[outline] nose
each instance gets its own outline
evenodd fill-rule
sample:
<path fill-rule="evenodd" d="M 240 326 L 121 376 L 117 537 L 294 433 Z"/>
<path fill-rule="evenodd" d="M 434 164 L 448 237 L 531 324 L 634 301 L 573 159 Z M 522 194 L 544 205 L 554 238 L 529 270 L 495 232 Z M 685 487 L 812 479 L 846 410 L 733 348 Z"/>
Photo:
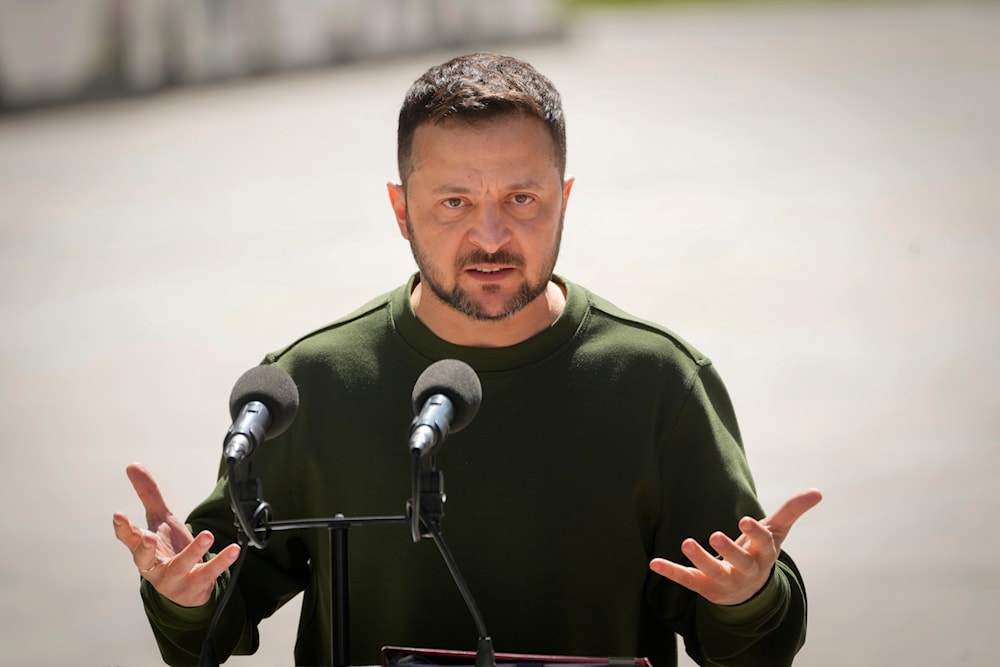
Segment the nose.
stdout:
<path fill-rule="evenodd" d="M 489 254 L 495 253 L 508 243 L 511 237 L 510 230 L 505 221 L 499 207 L 493 204 L 480 204 L 472 222 L 468 235 L 469 242 Z"/>

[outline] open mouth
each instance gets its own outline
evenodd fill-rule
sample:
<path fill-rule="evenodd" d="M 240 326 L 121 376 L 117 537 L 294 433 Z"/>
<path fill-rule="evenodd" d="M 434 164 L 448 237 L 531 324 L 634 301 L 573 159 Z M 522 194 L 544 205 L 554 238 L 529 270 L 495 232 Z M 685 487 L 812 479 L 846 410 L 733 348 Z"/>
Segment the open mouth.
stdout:
<path fill-rule="evenodd" d="M 510 267 L 471 267 L 465 271 L 478 279 L 491 280 L 498 280 L 503 278 L 515 270 Z"/>

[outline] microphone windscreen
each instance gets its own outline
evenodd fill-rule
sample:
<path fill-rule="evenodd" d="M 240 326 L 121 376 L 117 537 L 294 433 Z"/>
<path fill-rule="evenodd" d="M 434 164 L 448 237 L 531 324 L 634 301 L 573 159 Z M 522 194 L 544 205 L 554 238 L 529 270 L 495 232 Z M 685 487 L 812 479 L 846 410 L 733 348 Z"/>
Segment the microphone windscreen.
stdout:
<path fill-rule="evenodd" d="M 448 397 L 454 408 L 455 414 L 450 427 L 450 432 L 457 432 L 469 424 L 477 414 L 482 400 L 482 389 L 480 381 L 474 370 L 466 363 L 453 359 L 445 359 L 436 362 L 427 367 L 417 380 L 414 387 L 412 396 L 414 413 L 419 414 L 428 398 L 436 394 L 442 394 Z"/>
<path fill-rule="evenodd" d="M 238 379 L 232 390 L 229 404 L 231 417 L 234 421 L 248 402 L 259 401 L 266 406 L 271 417 L 271 423 L 266 432 L 266 439 L 270 439 L 284 432 L 293 422 L 299 406 L 299 396 L 297 387 L 289 374 L 278 366 L 270 365 L 259 365 L 248 370 Z"/>

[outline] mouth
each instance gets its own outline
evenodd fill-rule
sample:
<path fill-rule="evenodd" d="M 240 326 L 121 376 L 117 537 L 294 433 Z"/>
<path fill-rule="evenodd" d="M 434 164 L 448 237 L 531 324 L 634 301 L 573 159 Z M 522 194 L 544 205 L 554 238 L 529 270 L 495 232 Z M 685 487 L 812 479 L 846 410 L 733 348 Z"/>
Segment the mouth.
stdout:
<path fill-rule="evenodd" d="M 515 270 L 513 267 L 503 266 L 479 266 L 466 269 L 466 273 L 480 280 L 485 280 L 490 281 L 503 279 Z"/>

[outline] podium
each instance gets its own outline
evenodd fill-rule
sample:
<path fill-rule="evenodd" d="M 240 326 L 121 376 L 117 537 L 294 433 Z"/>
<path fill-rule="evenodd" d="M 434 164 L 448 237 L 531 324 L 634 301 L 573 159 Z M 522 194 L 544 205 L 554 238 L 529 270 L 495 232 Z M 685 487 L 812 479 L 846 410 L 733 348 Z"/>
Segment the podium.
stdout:
<path fill-rule="evenodd" d="M 497 652 L 495 655 L 497 667 L 653 667 L 647 658 L 595 657 L 510 653 Z M 382 667 L 470 667 L 475 664 L 476 653 L 470 651 L 387 646 L 382 648 Z"/>

